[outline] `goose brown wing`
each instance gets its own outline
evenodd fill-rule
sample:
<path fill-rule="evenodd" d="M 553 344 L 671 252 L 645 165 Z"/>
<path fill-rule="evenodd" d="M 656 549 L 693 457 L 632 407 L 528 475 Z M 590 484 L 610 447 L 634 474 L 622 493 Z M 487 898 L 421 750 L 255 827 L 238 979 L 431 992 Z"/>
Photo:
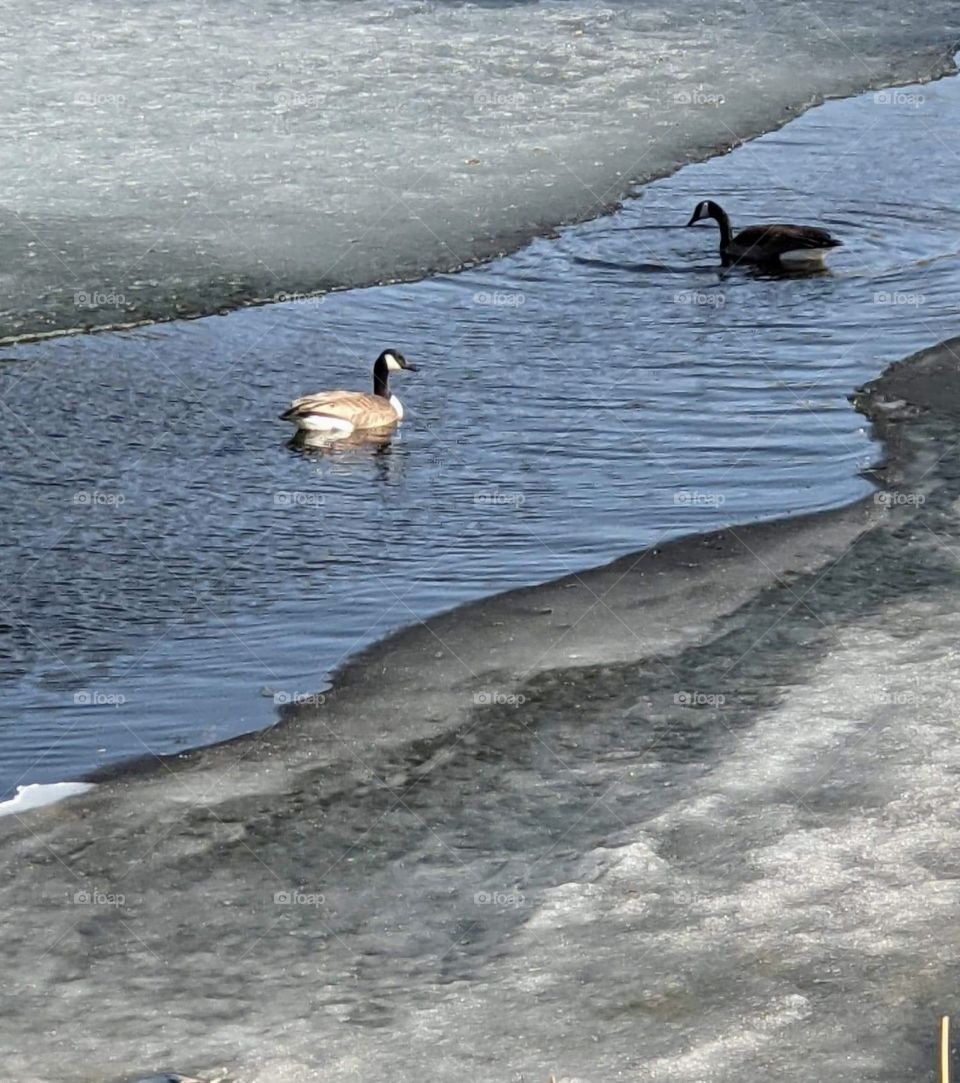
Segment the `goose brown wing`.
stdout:
<path fill-rule="evenodd" d="M 391 424 L 397 420 L 397 415 L 388 400 L 376 395 L 358 392 L 329 392 L 304 396 L 294 401 L 281 417 L 286 420 L 294 419 L 312 414 L 340 418 L 351 423 L 356 428 L 371 428 Z"/>
<path fill-rule="evenodd" d="M 806 248 L 823 248 L 837 246 L 841 243 L 834 238 L 825 230 L 817 227 L 782 224 L 766 224 L 747 227 L 736 235 L 732 243 L 740 250 L 753 249 L 771 256 Z"/>

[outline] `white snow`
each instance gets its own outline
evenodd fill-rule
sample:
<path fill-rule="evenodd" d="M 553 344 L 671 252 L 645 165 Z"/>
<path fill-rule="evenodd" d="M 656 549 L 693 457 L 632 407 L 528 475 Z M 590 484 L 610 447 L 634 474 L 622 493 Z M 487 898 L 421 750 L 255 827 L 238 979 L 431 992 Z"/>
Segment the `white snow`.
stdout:
<path fill-rule="evenodd" d="M 60 782 L 58 783 L 44 784 L 36 783 L 17 787 L 17 791 L 14 797 L 0 803 L 0 816 L 16 814 L 57 802 L 65 798 L 88 792 L 93 788 L 93 784 L 78 782 Z"/>

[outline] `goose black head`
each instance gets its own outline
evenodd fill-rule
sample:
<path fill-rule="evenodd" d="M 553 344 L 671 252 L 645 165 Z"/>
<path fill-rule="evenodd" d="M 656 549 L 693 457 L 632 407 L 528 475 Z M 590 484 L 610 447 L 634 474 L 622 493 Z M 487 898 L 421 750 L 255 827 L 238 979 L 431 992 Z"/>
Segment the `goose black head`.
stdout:
<path fill-rule="evenodd" d="M 417 371 L 416 367 L 407 361 L 399 351 L 395 349 L 388 349 L 383 351 L 377 360 L 377 366 L 383 366 L 388 371 L 397 371 L 402 370 Z"/>
<path fill-rule="evenodd" d="M 722 221 L 725 215 L 721 207 L 716 203 L 710 200 L 703 200 L 697 204 L 692 216 L 686 226 L 690 226 L 703 219 L 711 218 L 717 221 Z"/>

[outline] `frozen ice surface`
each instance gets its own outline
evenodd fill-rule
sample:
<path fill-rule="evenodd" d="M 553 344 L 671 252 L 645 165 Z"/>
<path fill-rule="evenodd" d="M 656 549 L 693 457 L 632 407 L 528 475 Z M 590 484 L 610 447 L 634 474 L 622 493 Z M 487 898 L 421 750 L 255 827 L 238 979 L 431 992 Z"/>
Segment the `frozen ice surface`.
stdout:
<path fill-rule="evenodd" d="M 85 0 L 68 7 L 45 0 L 9 10 L 5 30 L 14 43 L 0 72 L 0 197 L 1 337 L 202 311 L 282 294 L 422 275 L 428 269 L 453 268 L 502 249 L 562 221 L 597 215 L 639 181 L 767 128 L 816 99 L 894 80 L 923 79 L 944 70 L 944 47 L 959 31 L 955 4 L 882 2 L 862 8 L 829 0 L 723 3 L 718 6 L 615 2 L 484 3 L 276 0 L 268 5 L 172 0 L 127 9 Z"/>
<path fill-rule="evenodd" d="M 0 803 L 0 816 L 15 814 L 56 802 L 68 797 L 85 793 L 93 788 L 91 784 L 80 782 L 60 782 L 48 784 L 33 784 L 18 786 L 15 797 Z"/>

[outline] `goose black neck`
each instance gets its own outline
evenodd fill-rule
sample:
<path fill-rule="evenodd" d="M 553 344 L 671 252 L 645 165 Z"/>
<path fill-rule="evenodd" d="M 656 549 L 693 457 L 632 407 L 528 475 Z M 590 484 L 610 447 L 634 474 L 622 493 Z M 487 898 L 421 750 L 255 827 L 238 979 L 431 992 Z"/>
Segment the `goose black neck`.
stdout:
<path fill-rule="evenodd" d="M 373 378 L 374 394 L 381 397 L 389 399 L 388 383 L 389 371 L 386 360 L 381 356 L 376 362 L 374 367 Z"/>
<path fill-rule="evenodd" d="M 732 232 L 729 218 L 726 212 L 717 204 L 711 201 L 708 206 L 709 214 L 718 224 L 720 231 L 720 238 L 721 250 L 726 249 L 729 245 L 732 238 Z"/>

